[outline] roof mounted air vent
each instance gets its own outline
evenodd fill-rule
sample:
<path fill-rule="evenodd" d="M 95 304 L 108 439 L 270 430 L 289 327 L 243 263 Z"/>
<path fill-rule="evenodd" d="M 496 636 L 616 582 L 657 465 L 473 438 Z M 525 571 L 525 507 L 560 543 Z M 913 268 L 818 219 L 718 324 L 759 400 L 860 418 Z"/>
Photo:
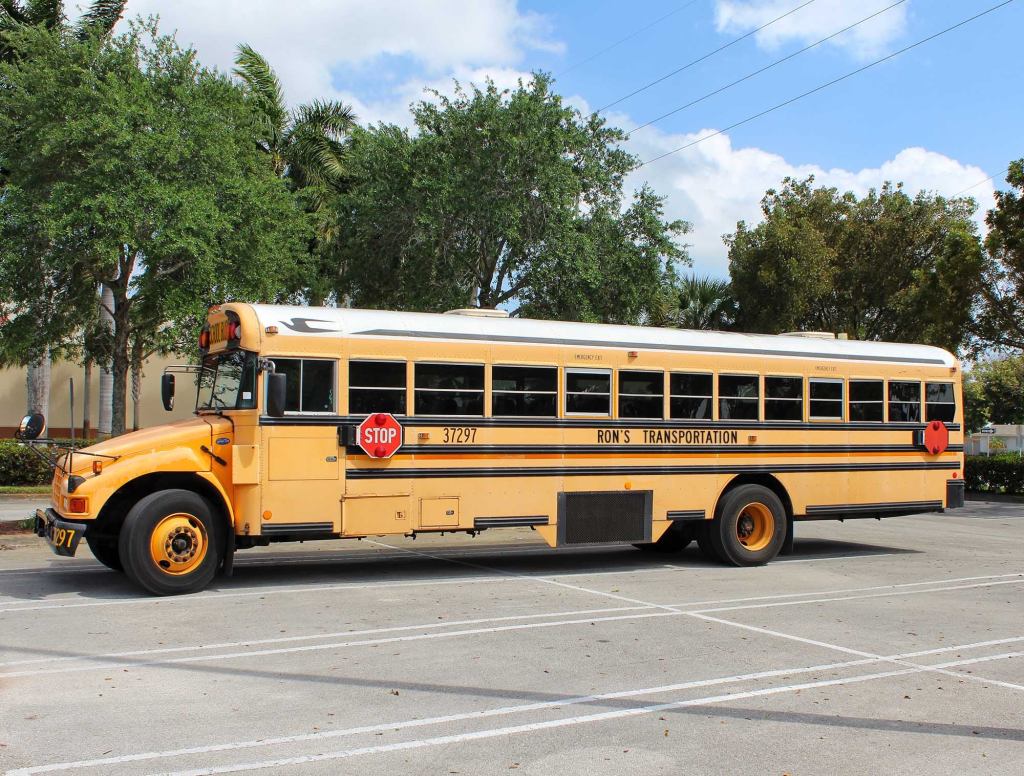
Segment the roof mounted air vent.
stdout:
<path fill-rule="evenodd" d="M 457 315 L 474 317 L 495 318 L 509 318 L 508 311 L 496 309 L 480 308 L 461 308 L 446 311 L 444 314 L 449 315 Z"/>
<path fill-rule="evenodd" d="M 849 340 L 848 333 L 837 333 L 818 331 L 793 331 L 791 332 L 784 332 L 779 336 L 785 336 L 800 337 L 812 339 L 831 340 Z"/>

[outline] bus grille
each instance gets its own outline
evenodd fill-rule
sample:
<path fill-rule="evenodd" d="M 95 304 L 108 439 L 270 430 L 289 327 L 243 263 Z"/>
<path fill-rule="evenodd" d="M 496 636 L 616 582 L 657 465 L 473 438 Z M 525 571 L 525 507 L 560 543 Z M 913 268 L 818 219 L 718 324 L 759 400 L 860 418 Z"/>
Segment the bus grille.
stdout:
<path fill-rule="evenodd" d="M 611 491 L 607 492 L 572 492 L 559 494 L 558 543 L 568 545 L 648 542 L 651 535 L 651 517 L 652 491 Z"/>

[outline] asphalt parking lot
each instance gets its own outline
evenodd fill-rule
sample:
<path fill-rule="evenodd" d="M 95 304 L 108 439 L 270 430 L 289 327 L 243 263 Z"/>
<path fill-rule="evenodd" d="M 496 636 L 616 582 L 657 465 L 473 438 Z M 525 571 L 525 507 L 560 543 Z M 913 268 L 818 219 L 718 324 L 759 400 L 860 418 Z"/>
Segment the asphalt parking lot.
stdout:
<path fill-rule="evenodd" d="M 527 531 L 448 537 L 279 546 L 239 554 L 234 576 L 197 595 L 170 599 L 145 598 L 83 550 L 75 560 L 57 559 L 32 536 L 0 538 L 0 772 L 12 774 L 265 773 L 306 774 L 680 774 L 904 774 L 1021 773 L 1024 749 L 1024 505 L 975 503 L 946 515 L 798 525 L 795 553 L 764 568 L 734 569 L 710 564 L 692 546 L 680 555 L 658 556 L 627 549 L 551 551 Z"/>

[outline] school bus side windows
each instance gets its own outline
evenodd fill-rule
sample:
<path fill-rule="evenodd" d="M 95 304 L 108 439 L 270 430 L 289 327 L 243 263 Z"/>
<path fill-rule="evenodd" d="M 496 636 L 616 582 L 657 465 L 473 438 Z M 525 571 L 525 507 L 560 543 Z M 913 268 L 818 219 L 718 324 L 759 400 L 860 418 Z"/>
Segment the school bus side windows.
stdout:
<path fill-rule="evenodd" d="M 925 421 L 937 420 L 949 423 L 954 422 L 956 406 L 953 383 L 947 382 L 927 382 L 925 386 L 926 412 Z"/>
<path fill-rule="evenodd" d="M 859 422 L 884 422 L 885 405 L 884 384 L 882 380 L 849 380 L 849 402 L 848 409 L 850 421 Z"/>
<path fill-rule="evenodd" d="M 293 413 L 330 414 L 335 413 L 335 360 L 272 358 L 277 373 L 283 373 L 287 376 L 284 412 Z"/>
<path fill-rule="evenodd" d="M 618 373 L 619 418 L 662 418 L 664 410 L 664 374 L 660 372 L 634 371 L 622 371 Z"/>
<path fill-rule="evenodd" d="M 785 377 L 765 376 L 765 420 L 787 421 L 803 421 L 803 377 Z"/>
<path fill-rule="evenodd" d="M 674 419 L 688 419 L 711 420 L 713 408 L 713 375 L 709 373 L 671 373 L 670 378 L 670 417 Z"/>
<path fill-rule="evenodd" d="M 482 416 L 484 408 L 484 366 L 479 364 L 418 363 L 414 365 L 414 410 L 417 415 L 447 415 Z"/>
<path fill-rule="evenodd" d="M 406 362 L 386 361 L 354 361 L 349 361 L 349 414 L 368 414 L 376 412 L 384 412 L 400 415 L 406 414 Z"/>
<path fill-rule="evenodd" d="M 809 383 L 810 404 L 809 417 L 813 419 L 843 420 L 844 384 L 843 379 L 810 378 Z"/>
<path fill-rule="evenodd" d="M 567 368 L 565 372 L 565 413 L 572 415 L 594 415 L 611 416 L 611 370 Z"/>
<path fill-rule="evenodd" d="M 889 381 L 889 402 L 888 406 L 890 422 L 921 422 L 921 383 L 916 381 Z"/>
<path fill-rule="evenodd" d="M 493 366 L 492 371 L 492 416 L 510 416 L 555 417 L 557 413 L 557 367 L 529 366 Z"/>
<path fill-rule="evenodd" d="M 719 375 L 718 379 L 719 405 L 719 418 L 723 420 L 758 420 L 759 410 L 759 375 Z"/>

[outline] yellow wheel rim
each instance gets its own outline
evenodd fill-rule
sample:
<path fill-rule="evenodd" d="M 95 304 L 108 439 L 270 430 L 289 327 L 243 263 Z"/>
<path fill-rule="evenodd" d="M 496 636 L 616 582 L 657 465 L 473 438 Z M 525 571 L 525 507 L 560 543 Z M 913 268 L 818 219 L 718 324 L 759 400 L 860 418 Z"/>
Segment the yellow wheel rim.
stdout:
<path fill-rule="evenodd" d="M 747 505 L 741 509 L 736 525 L 737 537 L 740 543 L 748 550 L 752 552 L 760 551 L 770 544 L 774 534 L 775 526 L 774 515 L 768 506 L 758 501 Z"/>
<path fill-rule="evenodd" d="M 199 519 L 192 515 L 184 513 L 176 513 L 164 517 L 153 529 L 150 539 L 150 552 L 152 561 L 166 573 L 173 575 L 182 575 L 190 573 L 202 563 L 208 550 L 209 543 L 205 527 Z"/>

